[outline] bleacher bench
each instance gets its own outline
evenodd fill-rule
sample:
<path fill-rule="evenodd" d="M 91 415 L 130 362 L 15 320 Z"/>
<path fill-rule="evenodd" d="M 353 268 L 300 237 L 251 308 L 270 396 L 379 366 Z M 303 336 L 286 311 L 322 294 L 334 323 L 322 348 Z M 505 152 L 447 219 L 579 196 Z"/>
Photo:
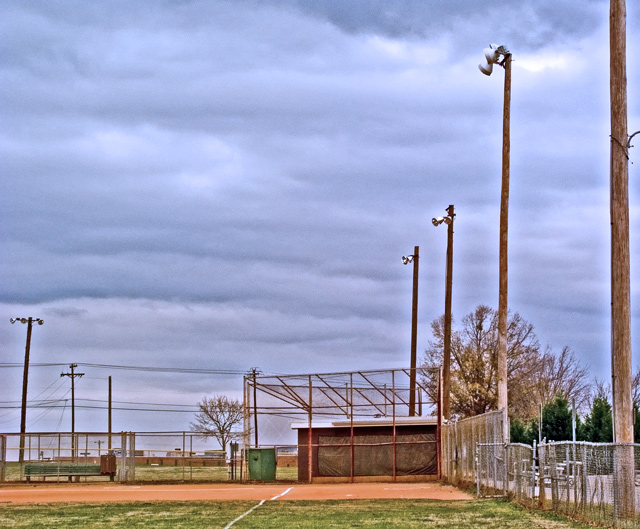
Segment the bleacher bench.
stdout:
<path fill-rule="evenodd" d="M 59 477 L 66 476 L 71 483 L 73 476 L 110 476 L 110 481 L 114 481 L 115 473 L 115 468 L 102 468 L 100 464 L 66 463 L 27 463 L 24 467 L 24 474 L 27 482 L 30 482 L 32 477 L 40 477 L 44 480 L 48 477 Z"/>

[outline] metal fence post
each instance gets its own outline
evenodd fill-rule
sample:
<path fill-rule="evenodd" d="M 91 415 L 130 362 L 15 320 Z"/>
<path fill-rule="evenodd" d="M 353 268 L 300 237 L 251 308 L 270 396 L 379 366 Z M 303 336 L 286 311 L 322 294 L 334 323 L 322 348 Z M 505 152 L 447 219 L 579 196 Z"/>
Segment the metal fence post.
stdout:
<path fill-rule="evenodd" d="M 6 459 L 7 437 L 4 435 L 0 435 L 0 482 L 5 482 L 6 466 Z"/>
<path fill-rule="evenodd" d="M 481 465 L 480 444 L 476 444 L 476 456 L 475 460 L 476 464 L 476 481 L 477 497 L 479 498 L 481 495 L 481 473 L 480 469 Z"/>

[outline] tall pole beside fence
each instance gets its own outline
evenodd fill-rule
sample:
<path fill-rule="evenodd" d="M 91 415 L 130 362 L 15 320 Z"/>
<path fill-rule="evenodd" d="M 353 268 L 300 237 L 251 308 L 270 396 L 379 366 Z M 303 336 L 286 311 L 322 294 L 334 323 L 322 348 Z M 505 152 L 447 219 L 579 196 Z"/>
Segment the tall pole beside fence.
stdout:
<path fill-rule="evenodd" d="M 484 50 L 486 62 L 478 66 L 484 75 L 490 75 L 495 63 L 505 69 L 504 85 L 502 160 L 502 176 L 500 210 L 499 267 L 498 331 L 497 358 L 497 409 L 508 411 L 507 372 L 507 328 L 508 306 L 508 221 L 510 174 L 510 117 L 511 95 L 511 69 L 512 55 L 505 46 L 492 45 Z M 503 440 L 507 442 L 509 434 L 506 420 L 503 429 Z"/>
<path fill-rule="evenodd" d="M 632 359 L 631 348 L 630 256 L 629 235 L 628 152 L 630 144 L 627 126 L 626 30 L 626 0 L 610 0 L 610 87 L 611 109 L 611 165 L 610 188 L 611 242 L 611 348 L 614 436 L 617 463 L 614 472 L 615 485 L 618 493 L 618 500 L 615 504 L 615 518 L 632 518 L 635 514 L 634 458 L 633 447 Z"/>

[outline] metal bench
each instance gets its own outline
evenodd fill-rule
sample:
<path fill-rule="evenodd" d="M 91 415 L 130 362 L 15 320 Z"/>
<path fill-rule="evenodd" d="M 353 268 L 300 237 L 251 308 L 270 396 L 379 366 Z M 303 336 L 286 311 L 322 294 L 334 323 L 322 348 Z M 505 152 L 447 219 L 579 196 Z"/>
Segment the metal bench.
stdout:
<path fill-rule="evenodd" d="M 40 477 L 46 480 L 46 477 L 57 477 L 66 476 L 71 483 L 73 476 L 110 476 L 110 481 L 114 481 L 115 473 L 115 465 L 110 461 L 105 462 L 101 461 L 101 464 L 89 463 L 26 463 L 24 467 L 24 475 L 27 482 L 30 482 L 32 477 Z"/>

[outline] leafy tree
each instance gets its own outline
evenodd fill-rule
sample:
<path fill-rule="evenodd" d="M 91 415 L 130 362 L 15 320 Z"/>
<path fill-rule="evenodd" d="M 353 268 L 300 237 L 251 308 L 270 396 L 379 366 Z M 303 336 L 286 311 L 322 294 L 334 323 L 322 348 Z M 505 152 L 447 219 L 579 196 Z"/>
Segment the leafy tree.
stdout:
<path fill-rule="evenodd" d="M 191 423 L 191 431 L 198 433 L 204 438 L 213 437 L 219 442 L 222 450 L 226 450 L 228 443 L 239 437 L 239 432 L 234 431 L 234 427 L 242 421 L 243 417 L 243 408 L 241 402 L 237 400 L 229 398 L 223 395 L 215 395 L 210 398 L 204 397 L 198 404 L 200 411 L 196 414 L 195 421 Z"/>

